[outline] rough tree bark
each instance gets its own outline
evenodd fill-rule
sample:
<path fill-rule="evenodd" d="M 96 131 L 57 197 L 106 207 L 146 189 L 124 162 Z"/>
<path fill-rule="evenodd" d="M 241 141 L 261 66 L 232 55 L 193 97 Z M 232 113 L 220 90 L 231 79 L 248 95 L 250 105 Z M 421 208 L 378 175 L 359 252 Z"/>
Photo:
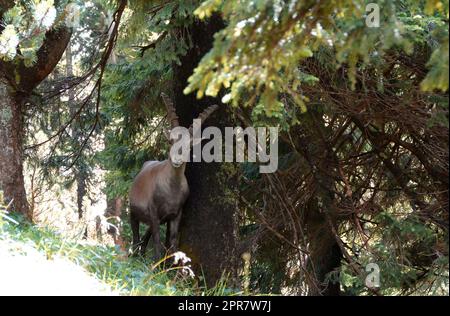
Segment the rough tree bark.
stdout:
<path fill-rule="evenodd" d="M 13 200 L 12 210 L 24 214 L 27 218 L 32 219 L 25 192 L 23 173 L 23 152 L 24 130 L 24 113 L 26 109 L 26 100 L 36 86 L 48 76 L 60 60 L 70 38 L 71 33 L 68 29 L 61 27 L 47 32 L 43 45 L 37 53 L 37 62 L 31 67 L 26 67 L 22 61 L 14 61 L 10 62 L 0 61 L 0 145 L 0 191 L 3 191 L 6 202 Z M 4 10 L 0 9 L 0 18 Z"/>
<path fill-rule="evenodd" d="M 193 267 L 197 274 L 203 274 L 208 285 L 214 285 L 220 278 L 224 271 L 234 276 L 237 255 L 236 250 L 236 227 L 235 223 L 236 203 L 237 199 L 233 198 L 233 191 L 236 186 L 235 174 L 236 170 L 232 164 L 210 163 L 200 162 L 202 163 L 188 163 L 186 173 L 190 189 L 190 196 L 184 208 L 180 230 L 180 249 L 193 259 Z M 220 99 L 204 98 L 198 101 L 194 94 L 184 95 L 183 91 L 187 84 L 187 80 L 205 53 L 209 51 L 212 46 L 214 33 L 223 28 L 223 22 L 219 17 L 214 16 L 207 22 L 195 22 L 188 30 L 192 40 L 192 46 L 186 55 L 182 57 L 180 66 L 174 66 L 174 86 L 176 110 L 179 117 L 181 125 L 188 127 L 192 124 L 192 120 L 206 107 L 215 103 L 220 105 Z M 226 126 L 233 126 L 224 106 L 208 119 L 207 125 L 212 125 L 222 129 Z"/>
<path fill-rule="evenodd" d="M 327 128 L 320 112 L 314 109 L 310 109 L 306 115 L 304 122 L 305 126 L 304 135 L 299 146 L 304 152 L 304 156 L 310 166 L 315 182 L 315 198 L 311 199 L 305 212 L 304 224 L 308 242 L 308 249 L 309 253 L 307 269 L 313 277 L 308 279 L 309 295 L 315 296 L 319 295 L 328 296 L 335 296 L 340 295 L 340 284 L 337 280 L 327 279 L 329 273 L 338 271 L 341 265 L 342 253 L 332 229 L 337 223 L 337 213 L 334 206 L 334 180 L 330 175 L 336 167 L 334 164 L 333 149 L 331 145 L 327 143 L 331 131 Z"/>
<path fill-rule="evenodd" d="M 16 210 L 23 213 L 26 217 L 31 218 L 25 192 L 22 163 L 23 155 L 23 127 L 22 98 L 13 90 L 5 79 L 0 77 L 0 174 L 0 191 L 3 191 L 4 199 L 5 203 L 10 203 L 12 199 L 13 201 L 11 210 Z"/>
<path fill-rule="evenodd" d="M 340 248 L 330 227 L 324 214 L 319 211 L 316 204 L 309 211 L 306 222 L 306 231 L 309 244 L 308 250 L 309 256 L 307 269 L 314 278 L 308 279 L 309 291 L 308 295 L 315 296 L 321 295 L 326 296 L 336 296 L 340 295 L 340 283 L 332 280 L 327 280 L 327 275 L 331 272 L 336 271 L 341 265 L 342 253 Z"/>

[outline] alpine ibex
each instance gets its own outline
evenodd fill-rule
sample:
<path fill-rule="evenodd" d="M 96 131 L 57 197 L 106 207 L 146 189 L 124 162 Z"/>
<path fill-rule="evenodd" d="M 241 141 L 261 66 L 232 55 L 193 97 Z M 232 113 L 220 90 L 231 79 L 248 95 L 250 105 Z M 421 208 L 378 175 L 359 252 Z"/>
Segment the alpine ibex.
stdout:
<path fill-rule="evenodd" d="M 159 228 L 160 224 L 167 223 L 166 244 L 167 250 L 175 251 L 177 245 L 178 230 L 182 212 L 182 208 L 189 194 L 189 188 L 185 174 L 186 161 L 175 155 L 169 154 L 169 159 L 162 161 L 149 161 L 145 162 L 140 172 L 135 178 L 129 193 L 130 209 L 130 219 L 133 236 L 133 252 L 137 251 L 140 247 L 141 254 L 144 255 L 151 235 L 153 237 L 155 257 L 157 259 L 161 258 L 162 245 L 161 245 Z M 167 117 L 172 130 L 180 125 L 172 102 L 165 94 L 161 94 L 167 111 Z M 213 104 L 199 115 L 201 123 L 219 107 Z M 142 240 L 140 240 L 139 227 L 140 222 L 146 223 L 149 227 Z M 189 130 L 191 138 L 193 129 L 191 125 Z M 176 140 L 170 139 L 172 146 Z"/>

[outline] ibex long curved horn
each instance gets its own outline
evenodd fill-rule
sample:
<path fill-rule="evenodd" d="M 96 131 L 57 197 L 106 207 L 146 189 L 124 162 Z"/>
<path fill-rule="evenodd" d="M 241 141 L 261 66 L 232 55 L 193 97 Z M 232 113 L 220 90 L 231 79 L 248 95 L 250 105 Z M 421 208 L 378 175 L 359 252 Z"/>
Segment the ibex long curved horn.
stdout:
<path fill-rule="evenodd" d="M 220 107 L 216 104 L 210 106 L 201 113 L 197 118 L 198 120 L 199 118 L 201 123 L 202 123 L 215 111 Z M 191 125 L 189 129 L 189 132 L 192 136 L 193 130 L 193 125 Z"/>
<path fill-rule="evenodd" d="M 167 117 L 170 123 L 172 129 L 179 126 L 179 119 L 176 113 L 174 105 L 172 101 L 165 93 L 161 93 L 161 96 L 165 105 L 167 112 Z"/>

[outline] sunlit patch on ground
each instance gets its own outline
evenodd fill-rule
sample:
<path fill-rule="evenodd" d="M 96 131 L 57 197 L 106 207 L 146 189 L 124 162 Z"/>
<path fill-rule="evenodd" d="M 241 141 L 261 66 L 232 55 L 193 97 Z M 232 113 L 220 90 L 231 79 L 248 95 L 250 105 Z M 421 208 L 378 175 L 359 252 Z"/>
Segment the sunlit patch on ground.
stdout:
<path fill-rule="evenodd" d="M 57 256 L 51 258 L 47 258 L 44 253 L 40 252 L 30 243 L 21 243 L 10 240 L 0 240 L 0 295 L 52 295 L 63 296 L 84 295 L 91 296 L 118 295 L 118 293 L 111 290 L 109 286 L 102 283 L 80 266 L 64 258 Z"/>

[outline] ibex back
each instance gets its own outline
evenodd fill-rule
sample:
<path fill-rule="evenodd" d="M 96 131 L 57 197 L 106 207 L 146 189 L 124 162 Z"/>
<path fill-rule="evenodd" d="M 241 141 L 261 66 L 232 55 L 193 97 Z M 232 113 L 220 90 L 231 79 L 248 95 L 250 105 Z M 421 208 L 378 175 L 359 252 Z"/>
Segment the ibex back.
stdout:
<path fill-rule="evenodd" d="M 185 173 L 186 162 L 181 160 L 179 156 L 175 157 L 169 155 L 169 159 L 162 161 L 148 161 L 144 163 L 143 167 L 134 180 L 129 194 L 130 208 L 130 217 L 131 227 L 133 234 L 133 253 L 139 249 L 144 256 L 150 237 L 153 237 L 155 257 L 157 259 L 161 258 L 162 247 L 160 238 L 159 227 L 162 224 L 167 224 L 166 243 L 167 251 L 175 251 L 177 246 L 177 240 L 180 221 L 181 220 L 182 208 L 189 194 L 189 189 Z M 180 125 L 173 104 L 163 93 L 162 97 L 167 110 L 167 115 L 172 129 Z M 217 109 L 217 105 L 212 105 L 199 115 L 199 119 L 204 120 Z M 142 240 L 140 240 L 139 229 L 140 222 L 146 223 L 149 227 Z M 192 126 L 190 130 L 192 136 Z"/>

